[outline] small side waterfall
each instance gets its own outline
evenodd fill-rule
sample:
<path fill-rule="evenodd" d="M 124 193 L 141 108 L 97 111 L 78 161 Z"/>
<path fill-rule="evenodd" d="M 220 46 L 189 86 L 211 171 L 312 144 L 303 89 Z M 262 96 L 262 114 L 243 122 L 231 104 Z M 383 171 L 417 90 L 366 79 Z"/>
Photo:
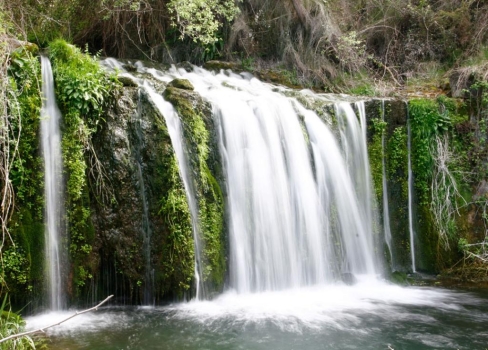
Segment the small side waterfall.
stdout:
<path fill-rule="evenodd" d="M 410 121 L 408 118 L 407 122 L 408 132 L 408 146 L 407 144 L 408 152 L 408 213 L 409 223 L 410 243 L 410 247 L 412 266 L 412 272 L 416 273 L 415 254 L 415 244 L 414 240 L 415 234 L 413 224 L 413 184 L 414 186 L 413 179 L 413 175 L 411 163 L 411 134 Z"/>
<path fill-rule="evenodd" d="M 179 117 L 172 104 L 168 102 L 149 85 L 145 84 L 144 86 L 150 97 L 165 119 L 168 130 L 176 156 L 181 177 L 184 185 L 192 220 L 192 224 L 195 248 L 195 273 L 196 299 L 199 300 L 205 297 L 205 292 L 203 286 L 201 275 L 201 254 L 200 229 L 198 218 L 198 206 L 191 176 L 191 172 L 189 168 L 189 162 L 184 144 L 181 122 Z"/>
<path fill-rule="evenodd" d="M 48 282 L 48 292 L 49 308 L 53 311 L 60 310 L 65 307 L 65 301 L 62 270 L 66 263 L 64 259 L 63 244 L 61 236 L 65 214 L 63 207 L 63 179 L 62 172 L 63 168 L 61 150 L 61 139 L 60 126 L 61 114 L 56 104 L 54 90 L 54 84 L 51 63 L 47 57 L 41 55 L 42 75 L 42 88 L 43 102 L 41 112 L 41 146 L 44 159 L 44 165 L 45 199 L 46 203 L 45 208 L 46 225 L 45 230 L 45 246 Z"/>
<path fill-rule="evenodd" d="M 112 58 L 108 58 L 103 61 L 103 65 L 109 69 L 121 71 L 135 81 L 137 81 L 140 88 L 145 90 L 156 107 L 161 113 L 165 120 L 168 131 L 178 164 L 178 167 L 185 191 L 191 216 L 194 242 L 195 257 L 194 272 L 196 293 L 195 298 L 198 300 L 204 299 L 206 294 L 202 277 L 201 257 L 202 251 L 200 236 L 199 212 L 191 171 L 189 167 L 189 161 L 183 135 L 181 121 L 173 105 L 165 100 L 148 82 L 143 79 L 138 79 L 124 69 L 123 64 Z M 146 279 L 153 281 L 152 270 L 150 264 L 150 254 L 149 237 L 145 234 L 144 240 L 145 244 L 144 250 L 146 255 Z M 158 80 L 169 81 L 168 76 L 162 72 L 144 67 L 139 61 L 136 65 L 139 71 L 150 73 Z M 150 295 L 152 292 L 146 289 L 144 293 L 145 295 L 145 304 L 151 304 L 152 300 L 147 300 L 146 295 Z M 142 171 L 139 166 L 139 175 L 142 179 Z M 144 212 L 147 212 L 147 205 L 145 204 Z"/>
<path fill-rule="evenodd" d="M 386 170 L 385 157 L 385 132 L 383 132 L 381 141 L 382 143 L 382 182 L 383 202 L 382 200 L 383 208 L 383 226 L 385 241 L 387 245 L 389 251 L 390 257 L 390 268 L 394 269 L 394 265 L 392 246 L 392 238 L 390 224 L 390 219 L 388 197 L 388 191 Z M 381 114 L 382 116 L 382 120 L 385 121 L 385 109 L 384 100 L 382 100 L 382 110 Z"/>

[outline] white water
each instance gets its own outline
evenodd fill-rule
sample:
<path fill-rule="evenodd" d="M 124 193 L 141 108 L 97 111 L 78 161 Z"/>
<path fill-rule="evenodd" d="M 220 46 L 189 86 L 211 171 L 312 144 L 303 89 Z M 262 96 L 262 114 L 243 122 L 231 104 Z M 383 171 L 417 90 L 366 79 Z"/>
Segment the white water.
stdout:
<path fill-rule="evenodd" d="M 337 329 L 351 332 L 351 334 L 368 332 L 376 327 L 371 323 L 368 328 L 361 329 L 365 315 L 374 322 L 383 318 L 390 323 L 404 322 L 409 319 L 416 323 L 432 323 L 436 320 L 428 315 L 410 313 L 401 306 L 444 310 L 447 315 L 457 310 L 466 312 L 460 304 L 460 300 L 475 305 L 483 302 L 466 293 L 458 293 L 442 289 L 422 288 L 405 288 L 368 279 L 359 281 L 355 287 L 340 285 L 320 285 L 291 289 L 284 291 L 274 291 L 240 294 L 235 291 L 225 293 L 211 301 L 194 301 L 156 308 L 120 309 L 102 310 L 77 316 L 67 322 L 48 330 L 48 334 L 73 336 L 78 332 L 85 334 L 96 332 L 102 332 L 106 329 L 121 330 L 141 324 L 141 320 L 148 315 L 158 314 L 171 322 L 188 321 L 194 322 L 217 334 L 221 331 L 235 325 L 243 332 L 247 325 L 258 325 L 258 327 L 269 327 L 268 321 L 287 332 L 295 332 L 298 338 L 305 329 Z M 37 329 L 60 321 L 74 314 L 74 311 L 52 312 L 27 318 L 27 330 Z M 151 333 L 162 332 L 157 320 L 151 327 Z M 188 327 L 188 323 L 183 323 L 178 327 Z M 154 318 L 148 318 L 147 322 L 155 322 Z M 129 334 L 137 331 L 133 329 Z"/>
<path fill-rule="evenodd" d="M 41 146 L 44 159 L 44 165 L 45 199 L 46 203 L 45 210 L 46 225 L 45 230 L 45 246 L 48 282 L 48 292 L 49 308 L 52 310 L 61 310 L 65 305 L 65 300 L 62 276 L 62 270 L 66 263 L 63 259 L 64 255 L 61 238 L 61 232 L 65 213 L 63 209 L 63 179 L 62 172 L 61 139 L 60 126 L 61 114 L 56 104 L 54 90 L 53 76 L 50 62 L 47 57 L 41 55 L 42 73 L 42 88 L 43 102 L 41 112 Z"/>
<path fill-rule="evenodd" d="M 196 292 L 195 298 L 198 300 L 205 298 L 206 293 L 201 275 L 201 258 L 202 250 L 200 236 L 200 226 L 198 218 L 198 205 L 194 189 L 192 176 L 189 167 L 189 161 L 183 135 L 181 121 L 177 113 L 172 104 L 166 101 L 161 94 L 157 93 L 151 85 L 143 79 L 136 78 L 125 70 L 122 63 L 112 58 L 107 58 L 101 63 L 106 67 L 112 70 L 117 70 L 123 75 L 131 77 L 134 81 L 138 82 L 139 86 L 146 91 L 156 107 L 164 117 L 168 131 L 178 164 L 179 173 L 183 183 L 190 211 L 192 223 L 192 227 L 195 249 L 195 258 L 194 273 Z M 140 72 L 149 72 L 158 79 L 168 82 L 168 77 L 162 72 L 152 69 L 146 69 L 140 61 L 135 64 Z M 145 254 L 149 259 L 149 245 L 145 249 Z"/>
<path fill-rule="evenodd" d="M 168 102 L 149 85 L 145 83 L 144 87 L 152 100 L 165 119 L 172 144 L 175 151 L 181 178 L 183 182 L 191 215 L 194 241 L 195 247 L 195 273 L 196 299 L 199 300 L 205 296 L 205 290 L 204 290 L 200 272 L 201 266 L 201 256 L 200 227 L 198 217 L 198 204 L 196 200 L 191 173 L 189 166 L 189 161 L 185 147 L 185 143 L 183 137 L 181 122 L 177 113 L 172 104 Z"/>
<path fill-rule="evenodd" d="M 407 120 L 408 134 L 408 209 L 409 223 L 410 243 L 410 247 L 412 267 L 412 272 L 414 273 L 416 272 L 415 255 L 415 244 L 414 240 L 415 234 L 413 224 L 413 174 L 411 164 L 411 135 L 410 122 L 411 121 Z"/>
<path fill-rule="evenodd" d="M 382 200 L 383 204 L 383 226 L 385 241 L 387 245 L 389 251 L 390 257 L 390 266 L 392 270 L 396 269 L 393 257 L 392 244 L 392 237 L 391 233 L 389 212 L 388 191 L 386 171 L 385 158 L 385 135 L 386 131 L 384 131 L 382 135 L 382 188 L 383 196 Z M 382 100 L 382 121 L 385 121 L 385 109 L 384 100 Z"/>
<path fill-rule="evenodd" d="M 155 78 L 168 82 L 174 78 L 189 79 L 199 93 L 212 104 L 214 117 L 218 125 L 220 146 L 226 180 L 230 250 L 230 286 L 239 293 L 271 291 L 330 283 L 345 273 L 376 275 L 378 270 L 373 255 L 372 222 L 374 217 L 369 166 L 367 155 L 364 103 L 357 103 L 360 121 L 349 103 L 337 103 L 339 130 L 332 131 L 314 112 L 307 110 L 296 101 L 272 90 L 273 86 L 261 82 L 247 74 L 215 74 L 196 67 L 192 72 L 174 68 L 165 74 L 149 69 Z M 307 135 L 301 126 L 299 113 L 304 119 Z M 342 136 L 339 141 L 334 135 L 339 132 Z"/>

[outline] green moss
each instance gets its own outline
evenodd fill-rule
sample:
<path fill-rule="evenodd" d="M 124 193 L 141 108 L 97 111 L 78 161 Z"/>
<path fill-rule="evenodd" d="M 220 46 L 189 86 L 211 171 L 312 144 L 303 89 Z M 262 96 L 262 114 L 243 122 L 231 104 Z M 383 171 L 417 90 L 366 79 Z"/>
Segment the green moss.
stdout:
<path fill-rule="evenodd" d="M 209 132 L 210 111 L 198 95 L 185 90 L 169 87 L 165 91 L 165 98 L 174 105 L 183 123 L 183 132 L 190 160 L 190 165 L 194 175 L 194 186 L 198 202 L 199 215 L 198 219 L 200 224 L 203 253 L 203 280 L 211 290 L 219 290 L 223 288 L 225 269 L 225 255 L 223 232 L 223 201 L 221 189 L 211 170 L 215 167 L 210 161 L 210 150 L 211 136 Z"/>
<path fill-rule="evenodd" d="M 168 231 L 163 248 L 163 265 L 164 291 L 168 293 L 171 291 L 180 297 L 190 288 L 192 279 L 194 275 L 194 247 L 191 218 L 184 188 L 181 180 L 175 155 L 172 151 L 165 159 L 165 183 L 168 190 L 162 199 L 160 213 L 168 224 Z"/>
<path fill-rule="evenodd" d="M 369 127 L 369 134 L 372 134 L 371 140 L 368 145 L 368 153 L 370 164 L 374 188 L 377 200 L 379 202 L 381 201 L 383 194 L 383 187 L 382 183 L 383 179 L 383 149 L 382 138 L 384 134 L 386 129 L 387 123 L 382 120 L 377 118 L 371 120 L 371 123 Z"/>
<path fill-rule="evenodd" d="M 190 81 L 186 79 L 173 79 L 168 85 L 168 86 L 186 90 L 194 91 L 194 88 Z"/>
<path fill-rule="evenodd" d="M 404 126 L 395 128 L 387 144 L 387 150 L 386 154 L 387 162 L 387 176 L 389 180 L 401 186 L 401 195 L 404 199 L 408 197 L 408 150 L 407 146 L 408 142 L 408 137 L 406 129 Z"/>
<path fill-rule="evenodd" d="M 69 236 L 69 250 L 74 272 L 72 283 L 79 287 L 84 285 L 86 279 L 91 277 L 93 267 L 89 266 L 87 256 L 91 253 L 94 235 L 91 219 L 89 191 L 87 178 L 90 169 L 93 165 L 88 161 L 94 159 L 93 148 L 91 144 L 91 137 L 103 120 L 104 109 L 110 103 L 112 94 L 118 85 L 99 65 L 97 59 L 81 52 L 78 48 L 61 40 L 57 40 L 49 44 L 49 52 L 53 67 L 53 73 L 55 81 L 55 90 L 58 104 L 63 116 L 63 123 L 62 152 L 67 182 L 66 204 Z M 77 294 L 81 291 L 76 289 Z"/>

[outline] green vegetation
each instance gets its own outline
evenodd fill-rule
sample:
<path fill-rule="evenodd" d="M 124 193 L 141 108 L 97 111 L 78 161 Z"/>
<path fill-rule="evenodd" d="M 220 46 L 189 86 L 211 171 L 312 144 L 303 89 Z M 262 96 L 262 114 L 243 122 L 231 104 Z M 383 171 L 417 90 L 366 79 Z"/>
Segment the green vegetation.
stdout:
<path fill-rule="evenodd" d="M 198 96 L 186 90 L 177 89 L 169 86 L 165 91 L 165 98 L 174 105 L 182 120 L 183 126 L 183 132 L 190 158 L 190 166 L 193 171 L 195 188 L 198 202 L 201 242 L 203 253 L 203 281 L 213 290 L 222 290 L 224 281 L 225 268 L 223 226 L 223 199 L 222 192 L 218 183 L 211 171 L 216 166 L 209 161 L 210 146 L 211 142 L 208 123 L 211 119 L 208 108 Z"/>
<path fill-rule="evenodd" d="M 430 197 L 430 181 L 432 177 L 434 165 L 434 154 L 432 154 L 432 149 L 436 140 L 447 132 L 450 125 L 450 120 L 447 113 L 441 113 L 438 105 L 435 100 L 413 100 L 409 102 L 409 112 L 411 132 L 412 154 L 412 169 L 415 174 L 415 183 L 420 205 L 425 205 L 429 203 Z"/>
<path fill-rule="evenodd" d="M 43 236 L 43 167 L 39 152 L 39 117 L 41 105 L 40 84 L 40 65 L 38 59 L 30 51 L 20 48 L 11 53 L 11 60 L 8 72 L 6 91 L 8 99 L 8 112 L 5 119 L 8 132 L 4 141 L 2 154 L 4 160 L 2 174 L 6 174 L 5 179 L 10 178 L 13 193 L 7 194 L 16 206 L 16 210 L 10 213 L 10 221 L 6 222 L 8 231 L 4 231 L 4 244 L 2 248 L 3 265 L 1 269 L 2 287 L 2 294 L 10 290 L 14 302 L 24 299 L 28 294 L 30 298 L 42 291 L 32 288 L 42 280 L 43 272 L 42 266 Z"/>
<path fill-rule="evenodd" d="M 5 338 L 11 335 L 17 334 L 25 331 L 25 321 L 16 313 L 11 310 L 9 301 L 8 300 L 8 294 L 6 294 L 0 307 L 0 339 Z M 38 341 L 34 341 L 29 335 L 20 337 L 0 343 L 0 350 L 24 350 L 26 349 L 35 350 L 36 346 L 43 345 Z"/>
<path fill-rule="evenodd" d="M 172 16 L 172 25 L 178 28 L 181 34 L 181 39 L 188 35 L 194 42 L 198 41 L 205 45 L 211 44 L 217 42 L 217 34 L 220 27 L 222 27 L 222 18 L 228 21 L 232 21 L 239 11 L 238 8 L 233 0 L 170 0 L 167 6 Z"/>
<path fill-rule="evenodd" d="M 167 159 L 165 163 L 165 183 L 168 188 L 166 195 L 162 199 L 160 213 L 168 223 L 168 233 L 165 239 L 165 244 L 163 250 L 163 274 L 165 289 L 167 293 L 174 293 L 181 298 L 184 292 L 189 290 L 194 273 L 194 265 L 195 257 L 191 218 L 185 191 L 179 172 L 176 157 L 171 147 L 171 153 L 166 155 Z"/>
<path fill-rule="evenodd" d="M 387 178 L 401 186 L 401 194 L 403 198 L 408 198 L 408 168 L 407 170 L 408 162 L 408 137 L 406 127 L 401 126 L 394 129 L 393 133 L 388 142 L 386 151 L 387 163 Z"/>
<path fill-rule="evenodd" d="M 379 118 L 373 118 L 369 127 L 372 135 L 372 140 L 368 144 L 368 154 L 370 162 L 374 189 L 376 194 L 376 199 L 379 204 L 382 200 L 383 194 L 383 187 L 382 183 L 383 175 L 383 144 L 382 140 L 386 130 L 387 123 Z"/>
<path fill-rule="evenodd" d="M 94 268 L 88 265 L 87 256 L 91 253 L 94 236 L 94 232 L 90 216 L 90 202 L 87 175 L 92 173 L 94 188 L 92 193 L 101 194 L 104 186 L 103 179 L 94 149 L 91 143 L 91 136 L 103 121 L 104 110 L 110 102 L 110 97 L 117 86 L 114 80 L 100 67 L 96 58 L 82 52 L 77 48 L 61 40 L 56 40 L 49 45 L 49 52 L 53 67 L 53 72 L 59 107 L 63 116 L 62 154 L 66 170 L 67 186 L 67 195 L 66 202 L 69 237 L 69 250 L 74 269 L 73 283 L 78 287 L 83 287 L 86 280 L 92 277 L 91 272 Z"/>

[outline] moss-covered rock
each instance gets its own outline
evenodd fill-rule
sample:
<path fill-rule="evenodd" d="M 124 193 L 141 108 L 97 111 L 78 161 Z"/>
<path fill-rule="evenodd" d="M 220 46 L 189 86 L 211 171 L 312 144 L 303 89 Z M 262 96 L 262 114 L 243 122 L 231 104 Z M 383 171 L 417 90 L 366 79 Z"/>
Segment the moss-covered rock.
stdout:
<path fill-rule="evenodd" d="M 194 89 L 194 88 L 190 81 L 186 79 L 174 79 L 167 85 L 170 87 L 187 90 L 193 91 Z"/>
<path fill-rule="evenodd" d="M 215 154 L 217 150 L 216 132 L 213 122 L 210 106 L 202 100 L 200 96 L 194 92 L 173 87 L 168 87 L 164 93 L 165 98 L 174 105 L 183 123 L 183 131 L 192 171 L 199 212 L 200 240 L 202 244 L 202 275 L 206 291 L 210 293 L 223 289 L 225 270 L 224 209 L 224 200 L 219 182 L 216 178 L 220 178 L 221 166 Z"/>
<path fill-rule="evenodd" d="M 212 61 L 207 61 L 203 66 L 205 69 L 218 72 L 221 70 L 227 70 L 240 71 L 242 70 L 238 64 L 237 63 L 220 61 L 214 60 L 210 60 Z"/>

